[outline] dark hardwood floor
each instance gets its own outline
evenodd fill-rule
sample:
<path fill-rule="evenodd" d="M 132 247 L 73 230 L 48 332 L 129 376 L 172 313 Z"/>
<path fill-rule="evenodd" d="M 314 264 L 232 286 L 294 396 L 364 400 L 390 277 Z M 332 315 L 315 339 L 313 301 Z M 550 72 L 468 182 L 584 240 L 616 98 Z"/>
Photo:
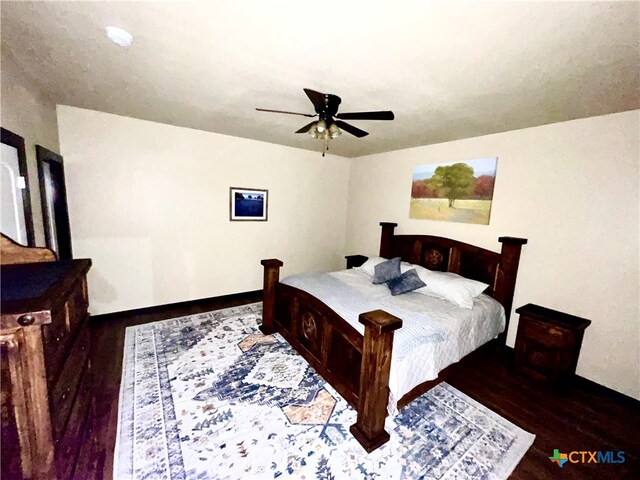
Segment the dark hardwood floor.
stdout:
<path fill-rule="evenodd" d="M 512 351 L 499 352 L 492 351 L 457 371 L 447 379 L 448 383 L 525 430 L 536 435 L 536 440 L 510 477 L 516 479 L 640 479 L 640 409 L 637 402 L 627 397 L 617 398 L 603 388 L 586 381 L 577 382 L 568 396 L 560 396 L 549 388 L 546 383 L 533 380 L 512 370 Z M 575 451 L 624 451 L 625 462 L 621 464 L 567 463 L 562 468 L 549 460 L 555 448 L 564 453 Z"/>
<path fill-rule="evenodd" d="M 576 386 L 568 397 L 559 397 L 543 385 L 511 371 L 510 351 L 498 352 L 491 349 L 450 376 L 447 382 L 520 427 L 536 435 L 535 441 L 510 478 L 519 479 L 638 479 L 640 470 L 640 410 L 636 402 L 613 397 L 585 382 Z M 76 471 L 76 478 L 111 479 L 117 426 L 118 404 L 125 328 L 129 326 L 258 301 L 262 298 L 257 292 L 226 297 L 121 315 L 112 315 L 92 318 L 92 363 L 94 370 L 94 419 L 91 431 L 86 433 L 81 460 Z M 572 451 L 623 450 L 626 461 L 622 464 L 567 464 L 561 469 L 549 460 L 555 448 L 564 454 Z"/>

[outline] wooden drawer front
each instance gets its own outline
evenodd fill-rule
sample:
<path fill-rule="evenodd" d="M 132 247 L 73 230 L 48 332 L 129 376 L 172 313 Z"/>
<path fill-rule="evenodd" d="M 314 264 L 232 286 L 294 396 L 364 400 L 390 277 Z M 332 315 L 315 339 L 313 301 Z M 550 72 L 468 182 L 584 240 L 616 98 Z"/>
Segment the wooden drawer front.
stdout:
<path fill-rule="evenodd" d="M 70 413 L 66 428 L 57 441 L 56 452 L 56 460 L 59 479 L 69 479 L 74 478 L 74 470 L 77 463 L 77 459 L 86 429 L 87 422 L 90 421 L 89 414 L 91 402 L 91 380 L 90 365 L 87 363 L 86 367 L 79 383 L 78 391 Z"/>
<path fill-rule="evenodd" d="M 564 329 L 552 325 L 546 324 L 527 318 L 521 318 L 520 323 L 521 333 L 524 339 L 533 340 L 543 345 L 550 347 L 564 348 L 572 344 L 574 337 L 573 333 Z"/>
<path fill-rule="evenodd" d="M 47 383 L 51 386 L 55 381 L 61 371 L 69 349 L 73 340 L 65 320 L 65 309 L 62 305 L 59 309 L 52 311 L 52 323 L 42 327 L 44 356 L 46 365 L 46 369 Z"/>
<path fill-rule="evenodd" d="M 79 324 L 86 318 L 88 305 L 85 295 L 84 278 L 79 280 L 74 286 L 72 292 L 65 305 L 65 320 L 70 331 L 76 330 Z"/>
<path fill-rule="evenodd" d="M 52 426 L 54 439 L 58 440 L 67 423 L 79 383 L 79 379 L 87 363 L 89 347 L 89 332 L 88 323 L 85 322 L 81 329 L 77 340 L 64 364 L 61 374 L 52 389 L 50 398 L 51 408 Z"/>
<path fill-rule="evenodd" d="M 52 323 L 43 327 L 44 349 L 47 367 L 47 380 L 49 385 L 55 383 L 61 371 L 65 360 L 69 351 L 73 340 L 79 327 L 86 318 L 88 305 L 86 301 L 83 280 L 77 282 L 72 293 L 66 301 L 64 305 L 52 312 Z"/>
<path fill-rule="evenodd" d="M 536 377 L 554 378 L 561 374 L 562 369 L 563 351 L 555 348 L 548 348 L 534 341 L 523 340 L 520 350 L 520 357 L 517 362 L 521 368 L 525 369 L 529 373 Z"/>

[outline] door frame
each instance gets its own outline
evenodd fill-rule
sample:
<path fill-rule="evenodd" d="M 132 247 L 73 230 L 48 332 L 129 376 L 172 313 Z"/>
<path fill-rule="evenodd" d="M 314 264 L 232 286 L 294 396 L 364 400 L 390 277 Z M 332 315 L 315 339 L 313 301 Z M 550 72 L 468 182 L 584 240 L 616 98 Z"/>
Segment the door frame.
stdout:
<path fill-rule="evenodd" d="M 0 127 L 0 132 L 1 142 L 16 149 L 18 154 L 19 175 L 25 179 L 25 187 L 22 191 L 23 208 L 25 220 L 25 227 L 27 239 L 27 246 L 35 246 L 35 238 L 31 205 L 31 198 L 29 184 L 29 180 L 27 164 L 25 143 L 24 138 L 4 128 Z"/>
<path fill-rule="evenodd" d="M 62 242 L 58 236 L 57 240 L 57 245 L 56 254 L 59 260 L 69 260 L 73 258 L 71 236 L 65 178 L 63 157 L 59 154 L 49 150 L 41 145 L 36 145 L 36 154 L 38 170 L 38 174 L 45 238 L 47 248 L 53 249 L 54 244 L 50 235 L 61 233 L 68 238 L 66 242 Z M 53 232 L 52 226 L 49 219 L 49 205 L 46 194 L 44 164 L 45 162 L 54 163 L 58 163 L 62 172 L 62 177 L 63 183 L 58 192 L 60 199 L 64 206 L 64 218 L 60 219 L 56 218 L 56 232 Z M 61 244 L 68 245 L 68 251 L 65 250 L 66 247 L 61 248 Z"/>

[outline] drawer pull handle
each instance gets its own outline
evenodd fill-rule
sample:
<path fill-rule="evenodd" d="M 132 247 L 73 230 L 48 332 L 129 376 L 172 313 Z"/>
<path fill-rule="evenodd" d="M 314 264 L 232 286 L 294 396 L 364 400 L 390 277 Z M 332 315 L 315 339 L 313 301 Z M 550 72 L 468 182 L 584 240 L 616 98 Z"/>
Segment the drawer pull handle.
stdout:
<path fill-rule="evenodd" d="M 56 336 L 56 342 L 60 342 L 61 336 L 57 335 L 59 336 Z"/>
<path fill-rule="evenodd" d="M 35 318 L 33 315 L 29 314 L 25 314 L 25 315 L 20 316 L 17 321 L 22 326 L 27 326 L 31 325 L 35 322 Z"/>
<path fill-rule="evenodd" d="M 552 329 L 549 329 L 549 334 L 557 336 L 562 335 L 563 332 L 554 328 L 550 328 Z"/>
<path fill-rule="evenodd" d="M 64 401 L 66 398 L 68 394 L 68 390 L 64 392 L 63 393 L 61 397 L 62 400 Z"/>

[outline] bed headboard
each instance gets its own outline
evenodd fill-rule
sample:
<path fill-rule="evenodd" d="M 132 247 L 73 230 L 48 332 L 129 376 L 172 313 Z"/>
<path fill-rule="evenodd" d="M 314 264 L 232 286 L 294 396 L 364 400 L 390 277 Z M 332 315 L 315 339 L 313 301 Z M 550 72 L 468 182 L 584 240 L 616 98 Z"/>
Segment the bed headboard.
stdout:
<path fill-rule="evenodd" d="M 527 239 L 511 237 L 499 237 L 498 241 L 503 245 L 499 253 L 452 239 L 428 235 L 395 235 L 394 230 L 397 223 L 381 222 L 382 231 L 380 246 L 380 256 L 387 258 L 400 257 L 405 261 L 423 266 L 429 269 L 455 273 L 490 285 L 485 292 L 503 305 L 507 319 L 506 335 L 512 304 L 522 244 L 527 244 Z"/>

